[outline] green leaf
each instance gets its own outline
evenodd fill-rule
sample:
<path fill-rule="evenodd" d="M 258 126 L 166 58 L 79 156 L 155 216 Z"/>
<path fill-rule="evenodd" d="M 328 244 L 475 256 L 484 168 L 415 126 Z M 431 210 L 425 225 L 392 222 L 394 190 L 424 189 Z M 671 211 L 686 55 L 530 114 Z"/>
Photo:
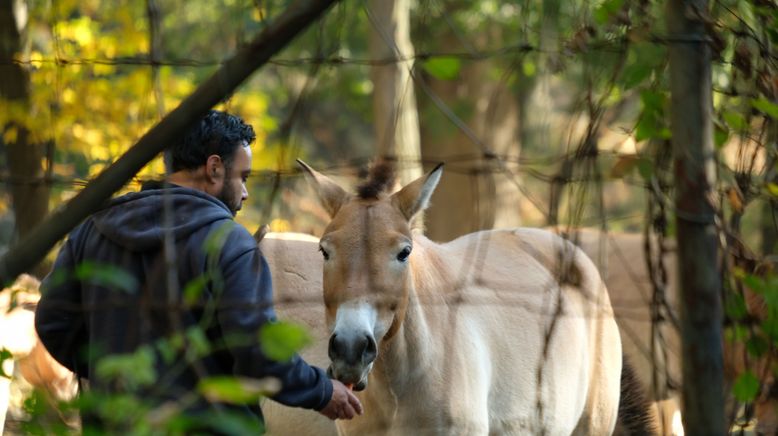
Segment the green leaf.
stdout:
<path fill-rule="evenodd" d="M 666 98 L 664 94 L 660 92 L 649 90 L 643 90 L 640 94 L 642 104 L 645 111 L 662 113 L 664 105 Z"/>
<path fill-rule="evenodd" d="M 617 13 L 621 8 L 624 0 L 606 0 L 602 3 L 595 9 L 594 14 L 595 21 L 600 25 L 605 24 L 609 22 L 611 17 Z"/>
<path fill-rule="evenodd" d="M 3 349 L 0 349 L 0 377 L 9 378 L 9 379 L 13 376 L 10 374 L 6 374 L 3 367 L 4 362 L 7 360 L 13 359 L 13 356 L 11 352 L 5 348 L 1 348 Z"/>
<path fill-rule="evenodd" d="M 754 357 L 760 357 L 764 355 L 768 351 L 769 347 L 769 342 L 763 337 L 759 335 L 752 335 L 746 342 L 746 348 L 749 354 Z"/>
<path fill-rule="evenodd" d="M 120 290 L 130 294 L 136 293 L 139 286 L 137 279 L 131 274 L 125 270 L 114 265 L 88 261 L 84 261 L 75 267 L 75 277 L 80 280 L 96 285 Z"/>
<path fill-rule="evenodd" d="M 653 174 L 654 168 L 653 162 L 647 159 L 642 158 L 638 161 L 637 165 L 639 173 L 644 180 L 648 181 L 652 178 Z"/>
<path fill-rule="evenodd" d="M 748 313 L 747 307 L 743 295 L 739 293 L 729 293 L 726 298 L 725 303 L 725 314 L 732 319 L 736 320 L 740 320 L 744 318 Z"/>
<path fill-rule="evenodd" d="M 281 362 L 288 361 L 301 349 L 312 341 L 304 327 L 292 323 L 282 322 L 265 324 L 260 331 L 260 339 L 263 352 L 271 359 Z"/>
<path fill-rule="evenodd" d="M 228 220 L 210 232 L 203 243 L 203 248 L 206 253 L 212 257 L 217 257 L 234 227 L 236 225 L 234 221 Z"/>
<path fill-rule="evenodd" d="M 209 341 L 205 334 L 201 328 L 195 326 L 190 328 L 186 331 L 187 345 L 191 347 L 191 348 L 197 356 L 204 356 L 208 354 L 211 350 L 211 346 Z"/>
<path fill-rule="evenodd" d="M 766 114 L 772 118 L 778 120 L 778 105 L 774 104 L 763 97 L 758 98 L 751 101 L 752 106 L 758 110 Z"/>
<path fill-rule="evenodd" d="M 200 298 L 207 285 L 208 281 L 209 281 L 205 273 L 188 282 L 186 285 L 183 292 L 184 300 L 185 304 L 190 305 L 194 305 Z"/>
<path fill-rule="evenodd" d="M 635 139 L 637 142 L 649 139 L 669 139 L 671 134 L 670 130 L 666 127 L 664 117 L 664 109 L 666 101 L 666 96 L 662 93 L 645 89 L 641 94 L 642 111 L 636 128 Z"/>
<path fill-rule="evenodd" d="M 622 80 L 625 89 L 630 89 L 640 84 L 651 75 L 653 68 L 644 64 L 631 64 L 624 68 L 622 75 Z"/>
<path fill-rule="evenodd" d="M 655 138 L 659 138 L 661 129 L 657 122 L 655 117 L 644 112 L 643 116 L 639 120 L 635 130 L 635 141 L 639 142 L 642 141 Z"/>
<path fill-rule="evenodd" d="M 630 89 L 642 83 L 651 76 L 653 72 L 659 69 L 665 64 L 666 54 L 666 50 L 662 45 L 649 42 L 647 43 L 637 43 L 633 45 L 628 56 L 628 61 L 621 76 L 621 80 L 625 89 Z M 661 104 L 661 98 L 657 101 Z"/>
<path fill-rule="evenodd" d="M 453 80 L 457 77 L 461 69 L 461 62 L 458 58 L 450 57 L 437 57 L 428 60 L 423 63 L 423 68 L 434 77 L 440 80 Z"/>
<path fill-rule="evenodd" d="M 764 332 L 774 343 L 778 341 L 778 318 L 774 314 L 770 314 L 761 324 L 761 327 Z"/>
<path fill-rule="evenodd" d="M 253 379 L 229 376 L 217 376 L 202 379 L 198 384 L 197 390 L 211 401 L 218 402 L 224 402 L 234 404 L 248 404 L 257 402 L 264 395 L 270 395 L 276 392 L 280 386 L 278 380 L 272 379 Z"/>
<path fill-rule="evenodd" d="M 530 77 L 532 77 L 536 75 L 537 69 L 536 65 L 532 60 L 526 59 L 525 59 L 522 64 L 522 70 L 525 76 Z"/>
<path fill-rule="evenodd" d="M 724 124 L 716 122 L 714 125 L 714 143 L 717 148 L 720 148 L 725 145 L 729 138 L 729 131 Z"/>
<path fill-rule="evenodd" d="M 739 375 L 733 387 L 733 392 L 737 400 L 744 403 L 753 401 L 758 393 L 760 388 L 760 380 L 754 375 L 752 371 L 748 370 L 747 371 Z"/>
<path fill-rule="evenodd" d="M 142 346 L 132 353 L 111 355 L 104 357 L 97 362 L 96 374 L 101 380 L 118 383 L 126 389 L 134 389 L 141 386 L 148 386 L 154 383 L 156 378 L 155 361 L 155 354 L 149 346 Z"/>
<path fill-rule="evenodd" d="M 766 184 L 766 188 L 769 193 L 773 196 L 778 197 L 778 184 L 770 182 Z"/>
<path fill-rule="evenodd" d="M 722 116 L 727 124 L 734 130 L 742 132 L 748 130 L 748 124 L 746 120 L 743 115 L 737 112 L 729 111 L 725 111 Z"/>
<path fill-rule="evenodd" d="M 743 283 L 754 292 L 759 293 L 763 293 L 766 289 L 766 285 L 765 281 L 761 278 L 750 274 L 746 274 L 742 279 Z"/>

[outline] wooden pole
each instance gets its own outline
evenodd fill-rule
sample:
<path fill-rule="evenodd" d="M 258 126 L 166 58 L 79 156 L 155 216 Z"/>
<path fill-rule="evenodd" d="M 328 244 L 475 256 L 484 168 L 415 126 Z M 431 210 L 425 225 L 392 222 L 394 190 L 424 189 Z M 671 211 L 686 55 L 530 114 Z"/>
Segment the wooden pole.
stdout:
<path fill-rule="evenodd" d="M 710 50 L 704 24 L 707 19 L 707 0 L 669 0 L 666 4 L 668 30 L 671 100 L 671 124 L 676 186 L 675 201 L 676 234 L 679 254 L 678 261 L 681 295 L 681 327 L 683 350 L 682 414 L 686 435 L 725 435 L 723 378 L 721 285 L 719 271 L 719 257 L 715 219 L 715 168 L 711 113 L 712 99 Z"/>

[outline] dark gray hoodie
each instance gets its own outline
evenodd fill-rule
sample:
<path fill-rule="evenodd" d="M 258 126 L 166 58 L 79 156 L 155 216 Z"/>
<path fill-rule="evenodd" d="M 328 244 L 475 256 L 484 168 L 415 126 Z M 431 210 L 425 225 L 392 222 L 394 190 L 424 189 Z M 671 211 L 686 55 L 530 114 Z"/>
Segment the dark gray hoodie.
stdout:
<path fill-rule="evenodd" d="M 42 297 L 36 312 L 36 329 L 44 345 L 59 362 L 89 381 L 91 389 L 110 392 L 132 390 L 150 401 L 174 400 L 195 392 L 199 380 L 205 376 L 234 375 L 255 378 L 274 377 L 281 381 L 282 390 L 272 398 L 286 405 L 321 410 L 332 396 L 332 384 L 321 369 L 310 366 L 297 356 L 286 362 L 275 362 L 263 354 L 257 333 L 261 326 L 276 319 L 272 306 L 272 285 L 268 267 L 249 231 L 233 221 L 232 213 L 221 201 L 203 192 L 183 187 L 173 187 L 168 189 L 146 189 L 117 198 L 74 230 L 60 251 L 52 272 L 43 282 Z M 156 375 L 154 383 L 131 386 L 96 373 L 97 361 L 104 355 L 136 352 L 142 345 L 153 352 Z M 164 214 L 164 198 L 173 209 L 171 231 L 173 269 L 166 268 Z M 213 407 L 204 398 L 200 397 L 188 410 L 195 412 Z M 224 405 L 245 412 L 254 418 L 262 416 L 258 406 L 236 407 Z M 184 355 L 199 357 L 190 363 L 185 363 Z"/>

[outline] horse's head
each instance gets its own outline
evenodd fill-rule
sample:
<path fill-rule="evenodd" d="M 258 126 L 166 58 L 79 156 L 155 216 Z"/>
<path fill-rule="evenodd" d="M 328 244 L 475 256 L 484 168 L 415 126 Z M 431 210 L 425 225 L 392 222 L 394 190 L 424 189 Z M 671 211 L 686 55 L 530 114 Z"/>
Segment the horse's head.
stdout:
<path fill-rule="evenodd" d="M 374 178 L 361 187 L 357 196 L 349 194 L 328 178 L 315 171 L 300 161 L 310 182 L 315 188 L 324 207 L 332 219 L 320 240 L 320 249 L 324 258 L 323 277 L 323 289 L 327 320 L 331 333 L 329 343 L 330 375 L 362 391 L 366 386 L 368 376 L 383 342 L 391 340 L 404 320 L 412 283 L 410 268 L 413 246 L 410 224 L 415 215 L 426 207 L 441 174 L 441 166 L 391 195 L 386 191 L 391 179 L 386 177 Z"/>

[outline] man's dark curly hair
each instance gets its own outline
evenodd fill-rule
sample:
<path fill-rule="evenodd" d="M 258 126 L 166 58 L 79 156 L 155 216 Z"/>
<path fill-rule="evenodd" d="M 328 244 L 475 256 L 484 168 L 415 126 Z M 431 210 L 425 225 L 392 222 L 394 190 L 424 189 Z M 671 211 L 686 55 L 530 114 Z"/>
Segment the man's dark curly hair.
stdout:
<path fill-rule="evenodd" d="M 236 150 L 240 146 L 247 146 L 255 140 L 256 136 L 252 126 L 244 122 L 240 117 L 220 111 L 210 110 L 207 115 L 197 123 L 179 140 L 172 144 L 165 150 L 164 159 L 166 167 L 170 173 L 185 170 L 195 169 L 205 164 L 209 155 L 219 155 L 228 169 L 231 165 Z"/>

